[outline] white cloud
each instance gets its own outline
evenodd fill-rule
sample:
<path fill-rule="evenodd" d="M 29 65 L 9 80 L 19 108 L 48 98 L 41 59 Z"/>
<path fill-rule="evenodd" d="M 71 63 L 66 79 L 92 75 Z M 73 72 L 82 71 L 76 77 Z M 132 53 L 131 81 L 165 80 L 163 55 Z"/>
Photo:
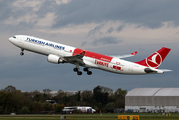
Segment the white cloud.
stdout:
<path fill-rule="evenodd" d="M 49 27 L 54 23 L 54 19 L 56 18 L 55 14 L 50 12 L 51 13 L 47 13 L 45 17 L 43 18 L 38 19 L 38 21 L 36 25 L 36 26 L 40 26 Z"/>
<path fill-rule="evenodd" d="M 61 5 L 62 4 L 66 4 L 70 2 L 72 0 L 55 0 L 56 2 L 56 4 Z"/>
<path fill-rule="evenodd" d="M 27 15 L 16 17 L 18 18 L 11 17 L 7 19 L 4 23 L 5 24 L 14 26 L 20 24 L 22 22 L 31 24 L 29 23 L 35 23 L 37 21 L 38 17 L 36 14 L 25 14 Z"/>
<path fill-rule="evenodd" d="M 22 10 L 30 7 L 34 9 L 31 10 L 36 11 L 38 11 L 41 5 L 41 3 L 44 1 L 38 0 L 19 0 L 15 1 L 12 5 L 15 7 L 15 11 L 17 8 L 17 10 L 21 9 Z"/>
<path fill-rule="evenodd" d="M 126 24 L 125 29 L 124 27 L 123 31 L 119 32 L 113 32 L 112 35 L 115 36 L 119 36 L 124 38 L 128 38 L 132 40 L 132 39 L 134 40 L 130 42 L 133 42 L 140 43 L 140 41 L 144 41 L 146 44 L 151 43 L 159 42 L 163 43 L 164 42 L 168 42 L 172 43 L 173 42 L 177 42 L 175 41 L 178 37 L 179 39 L 179 35 L 174 34 L 178 31 L 179 31 L 179 27 L 175 27 L 169 26 L 170 22 L 167 22 L 162 24 L 164 24 L 164 26 L 157 29 L 151 29 L 146 27 L 142 27 L 138 28 L 137 25 L 133 24 Z M 158 41 L 155 40 L 160 40 Z"/>

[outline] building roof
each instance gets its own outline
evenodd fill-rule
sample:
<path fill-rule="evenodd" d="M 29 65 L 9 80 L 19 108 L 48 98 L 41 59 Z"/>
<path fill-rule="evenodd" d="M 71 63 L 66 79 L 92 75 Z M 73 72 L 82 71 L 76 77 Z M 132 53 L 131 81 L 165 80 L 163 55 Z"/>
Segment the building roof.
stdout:
<path fill-rule="evenodd" d="M 126 96 L 179 96 L 179 88 L 136 88 L 128 92 Z"/>

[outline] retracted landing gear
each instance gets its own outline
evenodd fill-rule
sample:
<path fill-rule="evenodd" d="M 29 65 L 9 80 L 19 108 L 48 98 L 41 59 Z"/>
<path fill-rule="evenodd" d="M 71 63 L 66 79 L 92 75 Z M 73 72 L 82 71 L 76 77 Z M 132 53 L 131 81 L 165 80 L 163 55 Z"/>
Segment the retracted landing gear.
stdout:
<path fill-rule="evenodd" d="M 82 75 L 82 72 L 78 70 L 80 69 L 78 68 L 77 67 L 72 70 L 75 72 L 77 72 L 77 75 Z"/>
<path fill-rule="evenodd" d="M 20 55 L 23 56 L 24 54 L 23 50 L 24 52 L 24 49 L 21 49 L 21 51 Z"/>
<path fill-rule="evenodd" d="M 88 75 L 91 75 L 92 73 L 93 72 L 89 71 L 89 68 L 85 68 L 82 70 L 86 71 Z"/>

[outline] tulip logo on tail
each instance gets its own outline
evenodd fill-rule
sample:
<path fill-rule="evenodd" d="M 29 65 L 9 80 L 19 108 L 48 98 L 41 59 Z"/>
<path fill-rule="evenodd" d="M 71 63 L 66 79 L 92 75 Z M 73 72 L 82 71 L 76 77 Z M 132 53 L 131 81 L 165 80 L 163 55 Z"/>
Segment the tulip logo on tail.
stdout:
<path fill-rule="evenodd" d="M 146 59 L 146 64 L 150 67 L 154 68 L 158 68 L 162 62 L 162 58 L 161 55 L 157 52 L 155 53 L 149 57 L 147 58 Z"/>

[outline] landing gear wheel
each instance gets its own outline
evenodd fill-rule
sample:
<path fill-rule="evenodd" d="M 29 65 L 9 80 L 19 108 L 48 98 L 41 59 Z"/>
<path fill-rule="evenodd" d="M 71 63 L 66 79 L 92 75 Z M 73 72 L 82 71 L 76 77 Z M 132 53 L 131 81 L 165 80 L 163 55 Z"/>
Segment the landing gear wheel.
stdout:
<path fill-rule="evenodd" d="M 25 50 L 23 49 L 21 49 L 21 51 L 20 55 L 23 56 L 24 55 L 23 51 Z"/>
<path fill-rule="evenodd" d="M 82 75 L 82 72 L 80 71 L 77 72 L 78 75 Z"/>
<path fill-rule="evenodd" d="M 88 68 L 85 68 L 82 70 L 87 71 L 88 71 Z"/>
<path fill-rule="evenodd" d="M 92 73 L 93 72 L 89 71 L 89 68 L 85 67 L 87 68 L 82 69 L 87 72 L 88 75 L 91 75 Z"/>
<path fill-rule="evenodd" d="M 76 72 L 78 71 L 78 68 L 74 68 L 73 71 Z"/>
<path fill-rule="evenodd" d="M 87 74 L 90 75 L 93 73 L 91 71 L 87 71 Z"/>
<path fill-rule="evenodd" d="M 19 54 L 22 56 L 25 54 L 22 52 Z"/>

